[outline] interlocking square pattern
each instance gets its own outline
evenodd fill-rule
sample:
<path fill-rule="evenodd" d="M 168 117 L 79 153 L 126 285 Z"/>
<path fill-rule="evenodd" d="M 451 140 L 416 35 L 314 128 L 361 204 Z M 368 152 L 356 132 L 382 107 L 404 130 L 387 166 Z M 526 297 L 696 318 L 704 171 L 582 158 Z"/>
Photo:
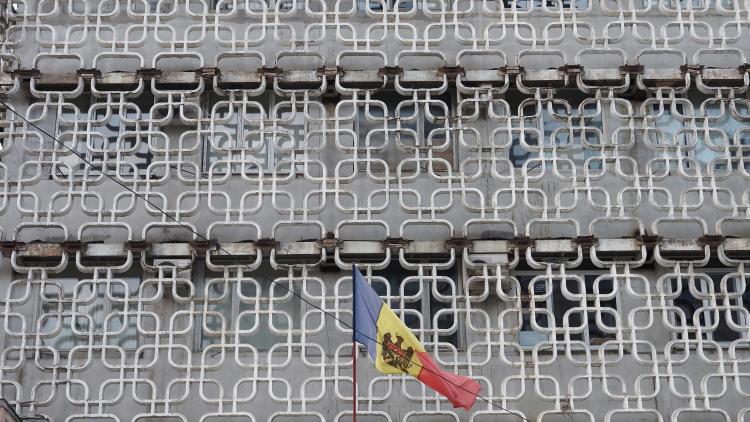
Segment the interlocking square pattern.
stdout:
<path fill-rule="evenodd" d="M 750 0 L 0 0 L 0 395 L 23 417 L 62 422 L 147 421 L 253 422 L 350 421 L 352 412 L 351 263 L 357 263 L 376 289 L 420 339 L 442 367 L 480 381 L 482 397 L 470 412 L 459 410 L 412 378 L 378 374 L 361 349 L 357 400 L 361 421 L 538 421 L 750 422 L 750 60 Z"/>

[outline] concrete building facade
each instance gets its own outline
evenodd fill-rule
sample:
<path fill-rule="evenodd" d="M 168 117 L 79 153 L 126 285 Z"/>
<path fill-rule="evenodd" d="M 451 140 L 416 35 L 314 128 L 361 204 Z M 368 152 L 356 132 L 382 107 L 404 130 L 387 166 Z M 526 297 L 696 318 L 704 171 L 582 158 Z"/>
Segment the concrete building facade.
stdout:
<path fill-rule="evenodd" d="M 351 264 L 356 264 L 442 367 L 478 380 L 482 396 L 470 412 L 457 409 L 410 377 L 380 375 L 359 346 L 358 421 L 539 421 L 750 422 L 750 60 L 750 0 L 1 0 L 0 12 L 0 396 L 21 421 L 348 421 L 352 419 Z"/>

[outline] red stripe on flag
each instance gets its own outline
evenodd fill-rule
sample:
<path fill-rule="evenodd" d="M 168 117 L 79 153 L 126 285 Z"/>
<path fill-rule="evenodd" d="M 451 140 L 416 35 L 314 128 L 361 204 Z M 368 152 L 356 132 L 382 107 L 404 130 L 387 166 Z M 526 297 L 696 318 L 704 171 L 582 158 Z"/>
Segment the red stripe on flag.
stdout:
<path fill-rule="evenodd" d="M 477 399 L 477 395 L 480 389 L 480 384 L 470 378 L 442 370 L 431 358 L 426 352 L 416 352 L 419 358 L 423 367 L 417 378 L 420 381 L 442 395 L 448 398 L 455 408 L 461 407 L 469 411 Z"/>

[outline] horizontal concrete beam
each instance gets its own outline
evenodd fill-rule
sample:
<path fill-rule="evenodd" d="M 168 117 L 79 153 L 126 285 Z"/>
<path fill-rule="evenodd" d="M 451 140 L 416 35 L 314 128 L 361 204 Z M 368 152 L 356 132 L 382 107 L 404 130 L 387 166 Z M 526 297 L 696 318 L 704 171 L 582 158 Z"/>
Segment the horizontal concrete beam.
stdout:
<path fill-rule="evenodd" d="M 300 241 L 279 241 L 264 239 L 253 242 L 155 242 L 133 241 L 117 243 L 83 242 L 42 242 L 30 243 L 7 241 L 0 244 L 3 254 L 17 260 L 17 266 L 45 266 L 43 262 L 58 263 L 65 254 L 71 259 L 77 255 L 84 262 L 96 266 L 118 261 L 132 253 L 137 260 L 141 255 L 150 261 L 171 260 L 189 260 L 204 256 L 215 261 L 219 265 L 229 265 L 235 260 L 245 262 L 259 255 L 275 257 L 286 265 L 314 265 L 311 261 L 330 260 L 335 255 L 345 262 L 383 260 L 390 249 L 391 257 L 402 253 L 407 257 L 442 257 L 455 253 L 457 257 L 464 255 L 469 266 L 496 265 L 515 266 L 523 256 L 532 264 L 541 265 L 579 262 L 584 259 L 600 263 L 643 262 L 651 253 L 659 260 L 667 263 L 686 262 L 698 263 L 712 255 L 734 262 L 750 262 L 750 238 L 726 238 L 722 236 L 706 236 L 696 239 L 676 239 L 655 237 L 609 238 L 588 237 L 553 239 L 520 237 L 513 239 L 477 239 L 455 238 L 440 240 L 416 240 L 397 238 L 382 240 L 346 240 L 329 238 Z"/>
<path fill-rule="evenodd" d="M 668 68 L 652 68 L 636 65 L 627 65 L 609 68 L 586 68 L 577 64 L 568 64 L 556 68 L 536 69 L 505 65 L 503 69 L 465 69 L 459 66 L 427 70 L 404 69 L 397 66 L 365 70 L 360 69 L 326 68 L 304 70 L 286 70 L 276 67 L 241 71 L 237 70 L 223 71 L 219 68 L 186 69 L 179 71 L 163 71 L 159 69 L 140 69 L 136 71 L 118 71 L 102 73 L 94 69 L 73 69 L 69 72 L 43 73 L 37 69 L 19 69 L 9 72 L 0 72 L 0 85 L 11 86 L 18 80 L 24 81 L 35 80 L 36 84 L 54 90 L 55 85 L 64 90 L 84 80 L 93 79 L 94 86 L 117 87 L 123 90 L 144 80 L 153 80 L 164 88 L 173 85 L 177 87 L 196 84 L 202 79 L 214 82 L 229 89 L 255 88 L 265 79 L 276 79 L 279 83 L 294 87 L 313 89 L 321 84 L 323 80 L 338 78 L 339 83 L 348 88 L 371 87 L 398 76 L 401 83 L 414 86 L 441 84 L 446 78 L 451 81 L 459 77 L 463 85 L 502 84 L 509 76 L 516 76 L 528 87 L 556 88 L 570 84 L 576 79 L 566 77 L 579 75 L 584 83 L 594 86 L 618 85 L 624 83 L 626 75 L 638 76 L 641 82 L 648 87 L 683 85 L 688 72 L 711 86 L 735 86 L 745 83 L 750 65 L 743 65 L 736 68 L 715 68 L 698 65 L 686 65 Z"/>

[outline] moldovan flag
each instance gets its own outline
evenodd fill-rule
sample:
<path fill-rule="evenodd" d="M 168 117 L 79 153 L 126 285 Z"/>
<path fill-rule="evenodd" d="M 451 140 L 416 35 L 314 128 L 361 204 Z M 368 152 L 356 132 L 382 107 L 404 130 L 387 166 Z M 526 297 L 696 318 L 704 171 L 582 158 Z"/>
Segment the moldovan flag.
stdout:
<path fill-rule="evenodd" d="M 418 340 L 386 303 L 383 302 L 357 268 L 353 266 L 354 340 L 364 345 L 379 371 L 386 374 L 410 374 L 426 385 L 449 399 L 453 406 L 469 410 L 475 402 L 480 388 L 479 383 L 469 378 L 442 370 L 431 358 Z"/>

